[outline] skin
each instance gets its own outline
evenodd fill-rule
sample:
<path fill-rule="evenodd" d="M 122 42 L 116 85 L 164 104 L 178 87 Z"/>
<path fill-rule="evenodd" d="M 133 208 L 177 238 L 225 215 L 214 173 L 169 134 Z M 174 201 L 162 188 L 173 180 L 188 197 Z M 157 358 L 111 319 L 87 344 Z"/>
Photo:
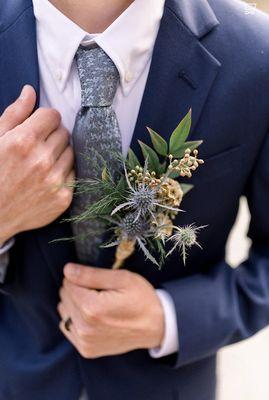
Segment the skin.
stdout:
<path fill-rule="evenodd" d="M 72 182 L 74 178 L 73 165 L 74 161 L 73 152 L 69 144 L 69 134 L 61 125 L 61 117 L 57 110 L 40 108 L 33 113 L 37 95 L 32 87 L 26 86 L 19 98 L 4 111 L 0 118 L 0 185 L 1 189 L 0 200 L 0 243 L 4 243 L 8 239 L 20 232 L 42 227 L 52 222 L 68 208 L 72 199 L 72 189 L 64 185 Z"/>
<path fill-rule="evenodd" d="M 134 0 L 74 0 L 50 0 L 51 3 L 70 19 L 87 32 L 92 33 L 101 33 L 119 16 L 124 12 L 133 1 Z"/>
<path fill-rule="evenodd" d="M 151 284 L 139 275 L 125 270 L 113 270 L 88 267 L 75 264 L 67 264 L 64 270 L 65 277 L 60 293 L 61 301 L 58 306 L 58 310 L 63 321 L 70 317 L 73 321 L 69 332 L 61 321 L 60 328 L 65 336 L 76 348 L 83 357 L 90 359 L 111 355 L 121 354 L 136 349 L 147 349 L 157 347 L 161 344 L 164 328 L 162 307 Z"/>

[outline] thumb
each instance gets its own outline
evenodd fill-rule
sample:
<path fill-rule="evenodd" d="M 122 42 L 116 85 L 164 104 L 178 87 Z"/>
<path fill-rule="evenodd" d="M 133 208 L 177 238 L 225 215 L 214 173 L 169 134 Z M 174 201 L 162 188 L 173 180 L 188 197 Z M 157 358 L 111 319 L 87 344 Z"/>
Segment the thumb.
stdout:
<path fill-rule="evenodd" d="M 23 88 L 21 93 L 17 100 L 9 106 L 5 110 L 0 118 L 0 136 L 2 136 L 7 132 L 13 129 L 17 126 L 24 122 L 32 113 L 36 103 L 36 93 L 33 87 L 29 85 L 25 85 Z"/>

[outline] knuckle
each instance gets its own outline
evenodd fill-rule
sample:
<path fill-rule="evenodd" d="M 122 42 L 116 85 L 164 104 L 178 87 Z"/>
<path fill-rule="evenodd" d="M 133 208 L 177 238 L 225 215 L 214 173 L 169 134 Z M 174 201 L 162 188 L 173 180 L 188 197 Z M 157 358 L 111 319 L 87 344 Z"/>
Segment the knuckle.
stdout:
<path fill-rule="evenodd" d="M 60 176 L 59 178 L 56 174 L 51 174 L 47 176 L 44 181 L 45 185 L 46 186 L 54 188 L 58 188 L 57 187 L 61 182 Z"/>
<path fill-rule="evenodd" d="M 88 334 L 86 330 L 83 326 L 77 326 L 77 334 L 83 344 L 84 339 L 85 340 L 87 340 L 88 336 Z"/>
<path fill-rule="evenodd" d="M 53 164 L 52 156 L 48 155 L 41 157 L 36 161 L 35 166 L 35 167 L 42 175 L 48 173 L 51 168 Z"/>
<path fill-rule="evenodd" d="M 88 325 L 82 320 L 81 321 L 77 323 L 76 330 L 81 343 L 87 345 L 88 343 L 90 338 L 92 338 L 92 331 Z"/>
<path fill-rule="evenodd" d="M 61 134 L 62 140 L 64 142 L 68 142 L 70 134 L 69 136 L 69 132 L 66 128 L 62 127 L 60 134 Z"/>
<path fill-rule="evenodd" d="M 81 312 L 84 320 L 88 321 L 92 321 L 96 316 L 97 313 L 94 311 L 93 307 L 89 307 L 89 305 L 87 304 L 82 304 L 81 308 Z"/>
<path fill-rule="evenodd" d="M 88 359 L 95 358 L 95 354 L 92 348 L 89 346 L 82 343 L 83 344 L 80 344 L 79 348 L 79 352 L 82 357 Z"/>
<path fill-rule="evenodd" d="M 55 109 L 53 109 L 41 107 L 36 112 L 37 117 L 40 118 L 44 119 L 49 120 L 55 123 L 56 126 L 60 125 L 61 119 L 61 114 Z"/>
<path fill-rule="evenodd" d="M 66 148 L 65 152 L 66 158 L 66 166 L 70 166 L 74 164 L 74 152 L 71 146 L 70 145 Z"/>
<path fill-rule="evenodd" d="M 54 121 L 56 125 L 59 125 L 61 121 L 61 114 L 55 109 L 48 109 L 47 111 L 48 115 L 48 119 L 49 118 L 53 121 Z"/>
<path fill-rule="evenodd" d="M 15 152 L 19 155 L 23 157 L 29 154 L 30 151 L 32 147 L 32 142 L 30 136 L 26 136 L 24 135 L 20 132 L 16 132 L 16 137 L 15 134 L 12 138 L 12 147 Z"/>
<path fill-rule="evenodd" d="M 72 191 L 65 187 L 61 189 L 58 194 L 58 198 L 59 202 L 63 208 L 67 208 L 71 205 L 72 199 Z"/>

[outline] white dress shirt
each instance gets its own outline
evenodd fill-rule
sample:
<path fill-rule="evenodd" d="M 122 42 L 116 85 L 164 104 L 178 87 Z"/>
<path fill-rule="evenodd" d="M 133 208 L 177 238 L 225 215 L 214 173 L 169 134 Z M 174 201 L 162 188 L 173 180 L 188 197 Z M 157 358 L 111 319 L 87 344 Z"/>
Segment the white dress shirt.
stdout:
<path fill-rule="evenodd" d="M 128 152 L 136 122 L 149 71 L 153 50 L 164 8 L 165 0 L 135 0 L 103 33 L 91 34 L 87 33 L 63 14 L 47 0 L 33 0 L 34 12 L 37 24 L 37 43 L 40 78 L 40 106 L 54 108 L 61 113 L 63 125 L 72 133 L 76 116 L 81 104 L 81 90 L 76 63 L 74 59 L 77 50 L 80 45 L 87 46 L 94 40 L 108 55 L 113 61 L 119 71 L 120 81 L 113 103 L 113 107 L 117 116 L 122 137 L 122 145 L 124 156 Z M 150 350 L 150 355 L 155 358 L 163 357 L 179 350 L 177 323 L 175 307 L 172 298 L 165 290 L 156 290 L 157 294 L 163 307 L 165 319 L 165 331 L 163 343 L 160 348 Z"/>

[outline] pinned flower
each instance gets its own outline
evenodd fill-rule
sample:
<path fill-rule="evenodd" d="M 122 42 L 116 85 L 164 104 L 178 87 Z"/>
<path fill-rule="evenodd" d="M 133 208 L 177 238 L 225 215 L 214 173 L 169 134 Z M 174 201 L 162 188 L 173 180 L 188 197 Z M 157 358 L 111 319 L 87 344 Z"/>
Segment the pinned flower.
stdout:
<path fill-rule="evenodd" d="M 72 222 L 83 222 L 95 220 L 102 226 L 102 231 L 112 233 L 108 243 L 101 245 L 102 249 L 116 246 L 116 256 L 113 268 L 120 268 L 124 263 L 134 252 L 137 247 L 144 253 L 145 257 L 160 268 L 164 263 L 167 256 L 177 249 L 182 253 L 184 265 L 186 262 L 187 252 L 193 245 L 200 246 L 197 240 L 198 231 L 204 227 L 197 227 L 193 225 L 182 227 L 174 225 L 175 219 L 181 211 L 180 207 L 183 198 L 193 187 L 192 183 L 178 182 L 179 177 L 191 178 L 193 173 L 205 162 L 198 157 L 198 147 L 202 144 L 201 140 L 187 141 L 191 126 L 191 109 L 171 134 L 167 141 L 156 132 L 148 128 L 152 146 L 139 141 L 143 156 L 143 160 L 139 159 L 130 148 L 126 159 L 120 154 L 115 154 L 115 162 L 117 162 L 117 169 L 108 169 L 105 161 L 101 155 L 97 155 L 103 162 L 102 175 L 96 179 L 84 180 L 75 185 L 78 193 L 97 193 L 97 200 L 86 205 L 82 213 L 73 217 Z M 166 243 L 172 241 L 172 248 L 167 255 Z M 120 160 L 122 168 L 118 166 Z"/>
<path fill-rule="evenodd" d="M 187 250 L 194 246 L 195 245 L 202 249 L 200 245 L 197 240 L 197 234 L 200 230 L 204 228 L 205 226 L 196 227 L 194 224 L 192 224 L 187 226 L 181 227 L 174 227 L 176 233 L 167 240 L 174 242 L 174 245 L 171 250 L 167 253 L 167 257 L 170 255 L 178 248 L 182 256 L 184 265 L 186 264 L 187 252 Z"/>

